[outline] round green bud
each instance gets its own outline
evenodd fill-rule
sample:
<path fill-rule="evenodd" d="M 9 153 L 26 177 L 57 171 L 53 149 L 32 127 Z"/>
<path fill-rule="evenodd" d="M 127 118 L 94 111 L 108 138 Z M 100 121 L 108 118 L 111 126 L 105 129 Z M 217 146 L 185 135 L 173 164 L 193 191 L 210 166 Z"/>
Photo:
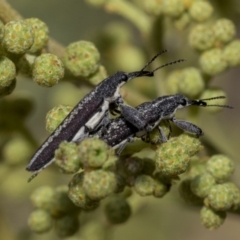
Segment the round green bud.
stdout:
<path fill-rule="evenodd" d="M 191 47 L 200 51 L 203 51 L 213 47 L 215 42 L 215 37 L 212 28 L 206 25 L 199 24 L 197 25 L 191 29 L 191 31 L 189 35 L 189 39 L 188 40 Z"/>
<path fill-rule="evenodd" d="M 167 90 L 169 94 L 175 94 L 179 92 L 179 83 L 182 79 L 182 71 L 180 70 L 174 70 L 176 71 L 172 71 L 167 77 L 167 81 L 166 84 Z"/>
<path fill-rule="evenodd" d="M 234 195 L 232 189 L 228 184 L 224 183 L 222 184 L 214 185 L 210 190 L 206 200 L 206 205 L 207 205 L 211 206 L 214 210 L 219 211 L 224 211 L 228 210 L 233 206 L 234 200 Z"/>
<path fill-rule="evenodd" d="M 201 145 L 200 141 L 196 138 L 186 134 L 182 134 L 182 135 L 176 138 L 172 138 L 167 142 L 163 144 L 157 149 L 155 158 L 156 166 L 157 170 L 164 174 L 164 175 L 171 176 L 176 176 L 186 171 L 188 167 L 189 163 L 190 157 L 194 155 L 201 149 Z"/>
<path fill-rule="evenodd" d="M 77 206 L 80 207 L 85 210 L 92 210 L 98 207 L 99 203 L 98 201 L 94 201 L 87 197 L 85 192 L 83 188 L 83 185 L 84 173 L 83 172 L 75 174 L 69 184 L 68 196 L 73 203 Z"/>
<path fill-rule="evenodd" d="M 214 76 L 223 72 L 227 67 L 227 63 L 224 57 L 223 51 L 221 49 L 215 48 L 210 50 L 203 52 L 200 57 L 199 62 L 201 68 L 204 73 L 210 75 L 210 76 Z"/>
<path fill-rule="evenodd" d="M 54 197 L 54 195 L 55 193 L 53 188 L 49 186 L 43 186 L 38 188 L 32 193 L 30 198 L 32 203 L 34 207 L 46 210 L 49 210 L 50 208 L 51 202 Z"/>
<path fill-rule="evenodd" d="M 0 55 L 0 96 L 3 96 L 11 93 L 14 88 L 16 83 L 16 78 L 15 80 L 16 74 L 16 68 L 14 64 L 11 60 L 6 57 L 2 55 Z"/>
<path fill-rule="evenodd" d="M 85 168 L 86 167 L 99 168 L 108 160 L 109 151 L 109 146 L 103 141 L 97 138 L 86 138 L 88 139 L 84 139 L 78 146 L 78 155 L 80 156 L 81 162 Z"/>
<path fill-rule="evenodd" d="M 63 62 L 65 66 L 74 76 L 78 76 L 87 77 L 92 74 L 96 72 L 99 66 L 100 57 L 100 53 L 99 52 L 93 43 L 85 41 L 80 41 L 72 43 L 66 48 L 66 49 L 65 53 L 63 57 Z"/>
<path fill-rule="evenodd" d="M 224 182 L 228 180 L 230 178 L 234 171 L 234 165 L 233 161 L 229 158 L 227 156 L 218 154 L 213 156 L 207 161 L 206 168 L 207 172 L 211 174 L 216 180 L 218 182 Z"/>
<path fill-rule="evenodd" d="M 163 0 L 162 3 L 162 9 L 164 14 L 171 17 L 178 17 L 183 13 L 185 9 L 184 2 L 181 0 Z"/>
<path fill-rule="evenodd" d="M 218 96 L 226 96 L 226 94 L 223 90 L 218 88 L 212 88 L 205 89 L 199 98 L 202 99 L 210 98 Z M 218 99 L 211 101 L 211 105 L 212 104 L 214 105 L 215 103 L 221 105 L 226 105 L 227 102 L 226 98 L 221 98 L 223 99 Z M 218 107 L 210 106 L 212 107 L 208 107 L 204 108 L 205 111 L 214 112 L 212 113 L 220 111 L 224 108 Z"/>
<path fill-rule="evenodd" d="M 31 213 L 28 219 L 28 225 L 31 230 L 37 233 L 44 233 L 50 231 L 53 226 L 53 221 L 49 213 L 43 210 L 35 210 L 35 211 Z"/>
<path fill-rule="evenodd" d="M 147 1 L 143 1 L 143 6 L 145 11 L 152 15 L 158 16 L 159 15 L 162 13 L 163 9 L 162 1 L 154 0 L 145 0 Z"/>
<path fill-rule="evenodd" d="M 231 20 L 227 19 L 218 19 L 213 26 L 213 29 L 216 41 L 222 43 L 226 43 L 230 41 L 235 37 L 236 33 L 236 28 L 234 24 Z"/>
<path fill-rule="evenodd" d="M 170 185 L 165 184 L 164 182 L 158 179 L 155 179 L 155 184 L 153 192 L 153 196 L 157 198 L 161 198 L 162 197 L 167 193 L 168 193 L 170 189 Z"/>
<path fill-rule="evenodd" d="M 115 196 L 117 197 L 111 197 L 109 201 L 106 203 L 105 208 L 105 214 L 109 222 L 113 224 L 117 224 L 126 222 L 129 218 L 131 214 L 131 210 L 130 206 L 127 201 L 123 197 L 119 196 Z"/>
<path fill-rule="evenodd" d="M 106 78 L 107 78 L 107 72 L 104 66 L 100 65 L 97 71 L 93 74 L 88 77 L 88 81 L 95 86 L 99 84 L 101 82 Z"/>
<path fill-rule="evenodd" d="M 102 170 L 93 170 L 95 171 L 86 172 L 84 176 L 83 184 L 83 188 L 86 194 L 90 199 L 95 200 L 100 200 L 106 197 L 114 192 L 117 186 L 117 181 L 116 176 L 113 172 Z"/>
<path fill-rule="evenodd" d="M 213 6 L 207 1 L 194 1 L 189 9 L 189 13 L 192 18 L 193 19 L 198 22 L 202 22 L 205 21 L 211 17 L 213 12 Z"/>
<path fill-rule="evenodd" d="M 230 67 L 238 66 L 240 63 L 240 40 L 235 40 L 231 42 L 224 48 L 223 52 L 224 58 L 228 64 L 229 68 Z"/>
<path fill-rule="evenodd" d="M 56 55 L 49 53 L 44 53 L 46 54 L 42 54 L 35 59 L 33 66 L 32 72 L 33 80 L 38 84 L 41 86 L 47 87 L 51 87 L 57 84 L 61 78 L 62 79 L 64 76 L 64 69 L 63 65 L 61 61 Z"/>
<path fill-rule="evenodd" d="M 153 178 L 147 175 L 141 175 L 137 176 L 134 182 L 134 190 L 141 196 L 143 196 L 152 195 L 154 191 L 155 186 L 155 182 Z"/>
<path fill-rule="evenodd" d="M 80 158 L 78 154 L 78 148 L 76 144 L 77 143 L 67 142 L 62 142 L 59 146 L 57 150 L 55 152 L 54 159 L 55 157 L 55 162 L 59 168 L 61 172 L 68 174 L 76 173 L 80 168 L 81 166 Z"/>
<path fill-rule="evenodd" d="M 34 34 L 31 26 L 24 20 L 19 20 L 15 21 L 11 21 L 4 25 L 4 37 L 2 41 L 3 46 L 8 52 L 16 54 L 22 54 L 26 52 L 26 51 L 30 49 L 34 42 Z"/>
<path fill-rule="evenodd" d="M 200 212 L 201 221 L 202 223 L 206 228 L 211 230 L 216 229 L 223 224 L 226 217 L 226 212 L 218 211 L 214 211 L 213 209 L 203 206 Z"/>
<path fill-rule="evenodd" d="M 5 144 L 3 149 L 2 151 L 3 157 L 6 163 L 10 165 L 12 165 L 25 164 L 27 159 L 29 159 L 33 153 L 34 152 L 31 143 L 22 137 L 18 136 L 18 137 L 13 138 Z"/>
<path fill-rule="evenodd" d="M 34 42 L 30 49 L 27 51 L 30 53 L 36 53 L 36 52 L 41 50 L 44 46 L 46 46 L 48 40 L 49 30 L 47 26 L 44 22 L 37 18 L 29 18 L 24 20 L 31 26 L 35 37 L 34 38 Z"/>
<path fill-rule="evenodd" d="M 204 80 L 199 69 L 192 67 L 191 67 L 183 69 L 182 71 L 182 75 L 181 73 L 182 79 L 178 82 L 180 94 L 181 93 L 185 95 L 190 98 L 194 98 L 200 95 L 201 93 L 204 89 L 205 85 Z"/>
<path fill-rule="evenodd" d="M 57 106 L 56 106 L 47 113 L 46 118 L 46 130 L 50 133 L 52 133 L 66 117 L 70 112 L 72 109 L 73 108 L 69 106 L 59 105 Z"/>
<path fill-rule="evenodd" d="M 0 19 L 0 43 L 1 43 L 4 36 L 4 24 Z"/>
<path fill-rule="evenodd" d="M 54 225 L 55 229 L 57 235 L 62 238 L 71 236 L 75 234 L 79 229 L 80 225 L 79 220 L 77 215 L 67 215 L 63 217 L 56 220 Z"/>
<path fill-rule="evenodd" d="M 192 179 L 191 184 L 191 189 L 193 193 L 197 196 L 201 198 L 205 198 L 208 194 L 212 186 L 214 186 L 216 183 L 215 178 L 209 174 L 207 173 L 203 174 L 201 174 Z"/>
<path fill-rule="evenodd" d="M 232 193 L 234 196 L 234 198 L 232 208 L 234 210 L 236 210 L 240 208 L 240 190 L 234 183 L 230 182 L 226 183 L 229 188 L 230 188 Z"/>
<path fill-rule="evenodd" d="M 203 201 L 202 198 L 199 197 L 194 194 L 191 189 L 191 179 L 186 179 L 182 181 L 179 186 L 179 191 L 180 195 L 186 203 L 192 204 L 195 205 L 202 205 Z"/>

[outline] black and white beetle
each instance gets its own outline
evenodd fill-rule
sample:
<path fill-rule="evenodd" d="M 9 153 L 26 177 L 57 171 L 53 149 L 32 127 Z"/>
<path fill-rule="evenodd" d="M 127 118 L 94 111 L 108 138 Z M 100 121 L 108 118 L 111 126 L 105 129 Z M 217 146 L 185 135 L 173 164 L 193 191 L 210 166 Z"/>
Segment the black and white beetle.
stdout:
<path fill-rule="evenodd" d="M 123 101 L 120 93 L 120 89 L 125 83 L 134 78 L 145 76 L 149 77 L 153 77 L 155 71 L 166 66 L 179 62 L 184 61 L 183 59 L 168 63 L 161 66 L 152 71 L 145 71 L 146 67 L 156 59 L 160 55 L 166 52 L 166 49 L 156 55 L 139 71 L 129 73 L 121 72 L 120 71 L 105 79 L 99 84 L 77 104 L 74 108 L 56 129 L 45 141 L 35 153 L 32 157 L 29 164 L 26 169 L 29 171 L 33 172 L 33 176 L 29 180 L 29 181 L 41 171 L 54 161 L 54 152 L 62 141 L 79 141 L 89 135 L 93 131 L 97 129 L 101 126 L 107 125 L 109 121 L 109 108 L 112 112 L 118 105 L 122 111 L 124 108 Z M 128 107 L 132 112 L 135 108 Z M 113 109 L 110 108 L 110 104 L 115 107 Z M 128 115 L 125 117 L 128 119 Z"/>
<path fill-rule="evenodd" d="M 179 120 L 175 118 L 175 114 L 178 109 L 190 106 L 200 106 L 204 107 L 213 106 L 229 108 L 233 107 L 226 105 L 208 105 L 206 101 L 215 99 L 226 98 L 223 96 L 219 96 L 211 98 L 198 100 L 191 100 L 181 94 L 172 95 L 164 96 L 158 98 L 153 101 L 144 103 L 136 107 L 135 110 L 137 110 L 137 116 L 135 111 L 131 113 L 136 115 L 134 122 L 131 123 L 121 116 L 115 119 L 112 119 L 110 123 L 107 127 L 102 130 L 97 131 L 93 136 L 97 136 L 103 140 L 109 145 L 116 149 L 118 148 L 117 154 L 120 154 L 127 144 L 128 143 L 133 141 L 134 137 L 143 137 L 156 127 L 158 127 L 159 133 L 161 138 L 161 142 L 166 142 L 167 138 L 159 125 L 160 121 L 165 119 L 172 121 L 175 125 L 181 129 L 199 136 L 203 135 L 202 130 L 197 126 L 187 121 L 183 120 Z"/>

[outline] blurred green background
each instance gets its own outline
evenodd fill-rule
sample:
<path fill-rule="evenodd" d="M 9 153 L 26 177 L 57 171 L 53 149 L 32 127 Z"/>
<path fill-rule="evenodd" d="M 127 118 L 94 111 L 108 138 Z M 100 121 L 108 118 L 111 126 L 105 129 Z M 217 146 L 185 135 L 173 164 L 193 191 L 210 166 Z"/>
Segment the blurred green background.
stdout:
<path fill-rule="evenodd" d="M 124 224 L 115 226 L 111 239 L 115 240 L 128 239 L 134 240 L 157 239 L 169 240 L 176 239 L 180 240 L 191 239 L 198 240 L 202 239 L 207 240 L 214 239 L 223 240 L 228 239 L 235 240 L 240 239 L 239 216 L 229 214 L 224 224 L 216 231 L 208 231 L 200 224 L 199 209 L 188 207 L 179 196 L 177 186 L 173 186 L 173 190 L 162 199 L 155 199 L 151 197 L 146 197 L 139 210 Z M 109 14 L 100 8 L 95 8 L 88 5 L 82 0 L 53 0 L 47 1 L 19 0 L 8 1 L 23 17 L 37 17 L 44 21 L 50 29 L 50 36 L 65 45 L 78 40 L 84 40 L 93 41 L 96 32 L 101 32 L 106 25 L 113 21 L 124 21 L 132 30 L 138 32 L 131 23 L 119 16 Z M 32 207 L 28 199 L 30 194 L 36 187 L 48 184 L 55 187 L 60 183 L 52 177 L 47 178 L 50 170 L 46 170 L 30 183 L 26 183 L 29 175 L 24 169 L 15 169 L 0 181 L 0 239 L 4 240 L 27 239 L 58 239 L 54 234 L 28 235 L 27 219 Z M 239 94 L 240 84 L 240 68 L 235 68 L 215 78 L 212 84 L 223 88 L 228 96 L 228 104 L 234 106 L 233 110 L 224 110 L 216 114 L 202 113 L 199 124 L 207 136 L 221 152 L 231 156 L 235 162 L 234 182 L 239 186 L 240 178 L 239 156 L 240 152 L 240 98 Z M 35 108 L 27 123 L 34 135 L 43 140 L 47 137 L 45 129 L 45 113 L 53 106 L 48 100 L 54 88 L 41 88 L 25 79 L 20 79 L 17 85 L 17 91 L 27 90 L 33 93 Z M 175 52 L 172 59 L 171 54 L 175 51 L 176 41 L 166 43 L 165 48 L 169 49 L 168 59 L 174 60 L 176 56 Z M 240 37 L 240 17 L 237 10 L 233 20 L 238 29 L 238 37 Z M 102 211 L 89 214 L 101 222 Z M 178 58 L 186 58 L 186 53 L 178 50 Z M 149 44 L 139 39 L 134 40 L 140 46 Z M 65 184 L 69 181 L 68 177 L 64 177 L 61 181 Z M 231 17 L 226 10 L 224 17 Z M 109 70 L 109 74 L 114 73 Z M 186 64 L 191 65 L 188 61 Z"/>

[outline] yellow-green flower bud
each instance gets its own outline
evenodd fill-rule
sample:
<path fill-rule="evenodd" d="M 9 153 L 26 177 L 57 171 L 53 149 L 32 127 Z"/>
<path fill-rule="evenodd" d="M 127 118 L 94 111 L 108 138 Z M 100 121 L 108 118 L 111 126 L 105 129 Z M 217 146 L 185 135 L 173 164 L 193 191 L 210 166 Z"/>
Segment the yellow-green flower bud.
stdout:
<path fill-rule="evenodd" d="M 233 174 L 234 168 L 234 164 L 232 160 L 226 156 L 224 155 L 222 155 L 218 154 L 220 155 L 215 155 L 211 157 L 208 161 L 206 165 L 206 169 L 208 173 L 209 173 L 215 178 L 217 182 L 224 182 L 228 180 L 231 176 Z"/>
<path fill-rule="evenodd" d="M 178 82 L 180 94 L 181 93 L 185 95 L 190 98 L 196 98 L 204 89 L 205 85 L 204 80 L 199 69 L 192 67 L 191 67 L 183 69 L 181 74 L 182 78 L 179 82 L 179 84 Z"/>
<path fill-rule="evenodd" d="M 234 210 L 236 210 L 240 208 L 240 190 L 234 183 L 230 182 L 229 182 L 227 183 L 226 183 L 231 190 L 231 191 L 234 196 L 234 198 L 232 208 Z"/>
<path fill-rule="evenodd" d="M 68 196 L 73 203 L 77 206 L 82 208 L 83 209 L 88 210 L 92 210 L 98 207 L 99 203 L 98 201 L 94 201 L 89 198 L 86 194 L 83 188 L 83 183 L 84 173 L 82 172 L 74 175 L 74 176 L 70 182 L 69 185 Z"/>
<path fill-rule="evenodd" d="M 183 13 L 185 9 L 184 2 L 181 0 L 163 0 L 162 3 L 162 9 L 164 14 L 171 17 L 178 17 Z"/>
<path fill-rule="evenodd" d="M 109 146 L 103 141 L 97 138 L 88 138 L 81 141 L 81 142 L 78 146 L 78 153 L 81 160 L 81 162 L 84 167 L 99 168 L 108 160 L 109 154 Z"/>
<path fill-rule="evenodd" d="M 65 142 L 65 141 L 61 143 L 56 151 L 54 156 L 55 158 L 55 162 L 59 168 L 61 172 L 68 174 L 76 173 L 80 168 L 81 166 L 80 157 L 78 154 L 78 148 L 76 144 L 76 143 L 69 142 Z"/>
<path fill-rule="evenodd" d="M 201 221 L 202 223 L 206 228 L 211 230 L 216 229 L 223 224 L 226 217 L 226 212 L 216 211 L 213 210 L 213 209 L 203 206 L 200 212 Z"/>
<path fill-rule="evenodd" d="M 202 99 L 210 98 L 218 96 L 224 96 L 226 97 L 226 93 L 221 89 L 212 87 L 205 90 L 203 92 L 199 98 Z M 203 108 L 203 110 L 211 112 L 217 112 L 222 110 L 224 108 L 218 107 L 210 106 L 212 107 L 209 107 Z M 226 105 L 227 101 L 226 98 L 222 98 L 223 99 L 219 99 L 211 101 L 211 104 L 215 104 Z"/>
<path fill-rule="evenodd" d="M 176 71 L 172 71 L 167 77 L 166 84 L 168 93 L 171 94 L 175 94 L 179 92 L 179 83 L 182 79 L 182 71 L 180 70 L 174 70 Z"/>
<path fill-rule="evenodd" d="M 182 181 L 179 186 L 179 191 L 180 195 L 186 203 L 192 204 L 195 205 L 202 205 L 203 200 L 199 197 L 194 194 L 191 189 L 191 179 L 186 179 Z"/>
<path fill-rule="evenodd" d="M 226 70 L 228 64 L 224 57 L 223 51 L 222 50 L 217 48 L 213 48 L 213 49 L 203 52 L 200 57 L 199 62 L 201 68 L 204 73 L 210 75 L 210 76 L 214 76 L 221 73 L 225 70 Z"/>
<path fill-rule="evenodd" d="M 46 46 L 48 40 L 49 30 L 47 26 L 44 22 L 37 18 L 29 18 L 24 20 L 31 26 L 35 37 L 34 38 L 34 42 L 30 49 L 27 52 L 34 53 L 41 50 L 44 46 Z"/>
<path fill-rule="evenodd" d="M 4 27 L 4 37 L 2 41 L 3 46 L 8 52 L 16 54 L 22 54 L 26 52 L 26 51 L 30 49 L 34 42 L 34 34 L 32 28 L 26 21 L 22 20 L 19 20 L 15 21 L 11 21 L 7 23 Z"/>
<path fill-rule="evenodd" d="M 44 233 L 50 231 L 53 226 L 53 221 L 49 213 L 44 210 L 35 210 L 35 211 L 31 213 L 28 219 L 28 225 L 31 230 L 37 233 Z"/>
<path fill-rule="evenodd" d="M 206 199 L 205 200 L 205 205 L 209 206 L 215 210 L 218 211 L 224 211 L 228 210 L 233 206 L 234 202 L 234 196 L 232 188 L 227 184 L 229 183 L 224 183 L 222 184 L 214 185 L 210 190 L 208 195 Z"/>
<path fill-rule="evenodd" d="M 69 106 L 59 105 L 57 106 L 56 106 L 47 113 L 46 118 L 46 130 L 50 133 L 52 133 L 59 125 L 65 118 L 70 112 L 72 109 L 73 108 Z"/>
<path fill-rule="evenodd" d="M 141 196 L 143 196 L 152 195 L 154 191 L 155 187 L 155 182 L 153 178 L 147 175 L 138 175 L 134 182 L 134 188 L 135 192 Z"/>
<path fill-rule="evenodd" d="M 205 21 L 211 17 L 213 12 L 213 6 L 207 1 L 194 1 L 189 9 L 190 16 L 196 21 L 201 22 Z"/>
<path fill-rule="evenodd" d="M 123 223 L 127 221 L 131 214 L 131 210 L 130 206 L 126 200 L 126 199 L 120 196 L 114 196 L 116 197 L 111 197 L 108 201 L 105 206 L 105 214 L 107 218 L 110 223 L 115 224 Z"/>
<path fill-rule="evenodd" d="M 4 145 L 4 147 L 2 151 L 3 157 L 6 163 L 11 165 L 24 164 L 25 164 L 28 159 L 30 158 L 34 151 L 31 144 L 25 139 L 22 137 L 17 137 L 13 138 Z"/>
<path fill-rule="evenodd" d="M 207 196 L 212 186 L 214 186 L 216 183 L 215 178 L 209 174 L 207 173 L 203 174 L 201 174 L 196 176 L 196 177 L 192 179 L 191 184 L 191 189 L 194 194 L 201 198 L 203 198 Z"/>
<path fill-rule="evenodd" d="M 200 51 L 203 51 L 213 47 L 215 42 L 215 37 L 212 28 L 206 25 L 199 24 L 192 28 L 190 33 L 189 36 L 189 40 L 188 40 L 191 47 Z"/>
<path fill-rule="evenodd" d="M 93 74 L 88 77 L 88 81 L 95 86 L 101 82 L 106 78 L 107 78 L 107 72 L 104 66 L 100 65 L 97 71 Z"/>
<path fill-rule="evenodd" d="M 54 228 L 56 232 L 57 235 L 62 238 L 71 236 L 77 232 L 79 228 L 80 225 L 79 220 L 77 215 L 73 215 L 67 215 L 63 217 L 56 220 L 55 223 Z"/>
<path fill-rule="evenodd" d="M 164 175 L 171 176 L 176 176 L 186 171 L 188 167 L 189 161 L 191 156 L 195 155 L 201 148 L 201 144 L 199 140 L 196 138 L 192 136 L 186 134 L 180 135 L 182 136 L 172 138 L 167 142 L 163 144 L 157 149 L 155 158 L 156 166 L 157 170 L 164 174 Z"/>
<path fill-rule="evenodd" d="M 70 44 L 66 49 L 63 59 L 64 64 L 67 69 L 75 76 L 78 76 L 87 77 L 92 74 L 96 72 L 99 66 L 100 57 L 100 53 L 99 52 L 93 43 L 85 41 L 78 41 L 80 42 L 75 42 Z"/>
<path fill-rule="evenodd" d="M 64 69 L 63 65 L 61 61 L 56 55 L 49 53 L 44 53 L 46 54 L 42 54 L 35 59 L 33 66 L 32 74 L 33 78 L 34 81 L 41 86 L 47 87 L 51 87 L 57 84 L 64 76 Z"/>
<path fill-rule="evenodd" d="M 95 200 L 100 200 L 106 197 L 114 192 L 117 186 L 117 181 L 116 176 L 113 172 L 102 170 L 93 170 L 95 171 L 86 172 L 84 176 L 83 184 L 83 188 L 86 194 L 90 199 Z"/>
<path fill-rule="evenodd" d="M 236 28 L 234 24 L 231 20 L 227 19 L 218 19 L 214 25 L 213 24 L 213 29 L 216 41 L 222 43 L 226 43 L 230 41 L 235 37 L 236 33 Z"/>
<path fill-rule="evenodd" d="M 240 40 L 235 40 L 231 42 L 224 48 L 223 53 L 224 58 L 228 64 L 229 67 L 233 67 L 239 65 L 240 63 Z"/>
<path fill-rule="evenodd" d="M 15 80 L 16 74 L 16 69 L 14 64 L 11 60 L 6 57 L 2 55 L 0 55 L 0 96 L 4 96 L 10 94 L 13 90 L 15 88 L 16 82 L 16 78 Z"/>
<path fill-rule="evenodd" d="M 170 187 L 171 186 L 164 183 L 164 182 L 158 179 L 155 179 L 155 184 L 153 192 L 153 196 L 157 198 L 161 198 L 162 197 L 169 191 Z"/>

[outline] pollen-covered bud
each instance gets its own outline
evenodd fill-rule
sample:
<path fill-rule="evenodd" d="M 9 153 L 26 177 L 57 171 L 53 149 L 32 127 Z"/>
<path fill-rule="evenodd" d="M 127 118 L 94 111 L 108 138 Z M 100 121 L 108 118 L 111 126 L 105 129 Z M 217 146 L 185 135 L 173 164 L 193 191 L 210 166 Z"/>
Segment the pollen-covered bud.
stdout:
<path fill-rule="evenodd" d="M 4 96 L 10 94 L 13 90 L 15 88 L 16 82 L 16 78 L 15 80 L 16 74 L 16 68 L 14 64 L 11 60 L 6 57 L 2 55 L 1 57 L 0 55 L 0 96 Z"/>
<path fill-rule="evenodd" d="M 95 200 L 100 200 L 106 197 L 114 192 L 117 186 L 117 181 L 116 176 L 113 172 L 102 170 L 94 170 L 92 171 L 84 173 L 83 188 L 86 194 L 90 199 Z"/>
<path fill-rule="evenodd" d="M 34 42 L 34 34 L 31 26 L 24 20 L 19 20 L 15 21 L 11 21 L 4 25 L 4 36 L 2 42 L 3 47 L 9 52 L 11 53 L 18 54 L 22 54 L 26 52 L 26 51 L 30 49 Z"/>
<path fill-rule="evenodd" d="M 164 14 L 171 17 L 179 17 L 184 11 L 185 10 L 184 1 L 180 0 L 163 0 L 162 3 L 162 9 Z"/>
<path fill-rule="evenodd" d="M 231 209 L 232 205 L 233 207 L 234 199 L 234 195 L 232 189 L 227 182 L 222 184 L 219 184 L 215 185 L 211 188 L 207 197 L 204 202 L 206 206 L 210 206 L 212 208 L 217 211 L 225 211 Z"/>
<path fill-rule="evenodd" d="M 34 40 L 33 44 L 29 50 L 27 52 L 34 53 L 42 49 L 47 43 L 49 35 L 49 30 L 47 26 L 44 22 L 37 18 L 29 18 L 24 20 L 32 27 L 32 30 L 34 34 Z"/>
<path fill-rule="evenodd" d="M 229 67 L 231 67 L 238 66 L 240 63 L 240 40 L 235 40 L 226 45 L 226 46 L 223 51 L 223 54 L 224 58 L 227 62 Z"/>
<path fill-rule="evenodd" d="M 47 87 L 51 87 L 57 84 L 64 76 L 64 69 L 63 65 L 61 61 L 56 55 L 49 53 L 44 53 L 46 54 L 42 54 L 35 59 L 33 66 L 32 72 L 33 80 L 38 84 L 41 86 Z"/>
<path fill-rule="evenodd" d="M 153 196 L 157 198 L 161 198 L 162 197 L 167 193 L 168 193 L 171 185 L 169 183 L 167 184 L 159 178 L 159 179 L 154 178 L 155 182 L 153 193 Z"/>
<path fill-rule="evenodd" d="M 212 186 L 213 186 L 217 183 L 216 182 L 214 178 L 214 177 L 207 173 L 203 174 L 201 174 L 193 178 L 191 182 L 191 189 L 194 194 L 201 198 L 205 198 L 208 194 Z"/>
<path fill-rule="evenodd" d="M 56 164 L 59 168 L 61 172 L 68 174 L 76 173 L 80 169 L 81 165 L 80 158 L 78 154 L 78 148 L 76 144 L 77 143 L 67 142 L 62 142 L 59 146 L 57 150 L 55 152 L 55 156 L 54 154 Z"/>
<path fill-rule="evenodd" d="M 176 176 L 186 171 L 189 163 L 190 158 L 194 155 L 202 148 L 201 145 L 200 141 L 196 138 L 192 136 L 185 134 L 183 134 L 178 137 L 171 138 L 169 141 L 163 144 L 157 149 L 155 158 L 156 166 L 157 170 L 167 176 Z"/>
<path fill-rule="evenodd" d="M 192 204 L 195 205 L 202 205 L 203 200 L 192 192 L 191 187 L 191 183 L 192 179 L 186 179 L 182 181 L 179 186 L 179 191 L 180 195 L 186 203 Z"/>
<path fill-rule="evenodd" d="M 92 74 L 96 72 L 99 66 L 100 57 L 100 53 L 99 52 L 93 43 L 85 41 L 79 41 L 77 42 L 71 43 L 66 49 L 66 51 L 63 57 L 63 61 L 65 66 L 73 75 L 79 77 L 77 76 L 87 77 Z"/>
<path fill-rule="evenodd" d="M 57 105 L 47 113 L 46 118 L 46 130 L 50 133 L 52 133 L 59 125 L 65 118 L 70 112 L 72 109 L 72 107 L 68 106 L 61 105 Z"/>
<path fill-rule="evenodd" d="M 53 226 L 53 220 L 48 212 L 44 210 L 38 209 L 40 210 L 36 210 L 31 213 L 28 219 L 28 225 L 31 230 L 37 233 L 44 233 L 50 231 Z"/>
<path fill-rule="evenodd" d="M 126 199 L 120 196 L 114 196 L 116 197 L 111 197 L 108 201 L 105 206 L 105 214 L 109 222 L 113 224 L 117 224 L 126 222 L 129 218 L 131 214 L 131 208 Z"/>
<path fill-rule="evenodd" d="M 221 43 L 225 43 L 229 42 L 235 37 L 236 33 L 236 28 L 234 24 L 231 20 L 225 19 L 218 19 L 214 25 L 213 24 L 213 29 L 216 41 Z"/>
<path fill-rule="evenodd" d="M 226 105 L 227 101 L 226 96 L 226 94 L 222 89 L 210 87 L 203 91 L 203 92 L 199 98 L 201 99 L 205 99 L 214 97 L 219 96 L 225 96 L 225 98 L 213 100 L 211 103 L 208 104 L 213 104 Z M 208 111 L 214 113 L 222 110 L 224 108 L 213 106 L 209 107 L 202 108 L 204 109 L 202 110 Z"/>
<path fill-rule="evenodd" d="M 145 175 L 138 175 L 134 182 L 134 188 L 135 192 L 141 196 L 145 196 L 152 195 L 154 191 L 155 186 L 155 182 L 153 178 L 151 176 Z"/>
<path fill-rule="evenodd" d="M 216 229 L 223 224 L 226 217 L 226 212 L 222 211 L 216 211 L 212 209 L 205 206 L 203 206 L 200 213 L 201 221 L 202 223 L 206 228 L 211 230 Z"/>
<path fill-rule="evenodd" d="M 205 85 L 204 80 L 199 69 L 192 67 L 188 67 L 190 68 L 186 68 L 183 70 L 181 75 L 182 77 L 178 84 L 179 84 L 179 92 L 183 94 L 190 98 L 194 98 L 198 96 L 204 89 Z"/>
<path fill-rule="evenodd" d="M 224 57 L 223 50 L 222 50 L 218 48 L 213 48 L 213 49 L 203 52 L 200 57 L 199 62 L 201 68 L 204 73 L 211 76 L 214 76 L 221 73 L 226 70 L 227 66 L 227 62 Z"/>
<path fill-rule="evenodd" d="M 189 9 L 190 16 L 196 21 L 201 22 L 205 21 L 211 17 L 213 12 L 213 6 L 207 1 L 193 1 L 193 2 L 190 8 Z"/>
<path fill-rule="evenodd" d="M 97 208 L 100 202 L 91 200 L 86 194 L 83 188 L 83 183 L 84 173 L 82 172 L 80 173 L 75 174 L 69 184 L 68 196 L 73 203 L 77 206 L 80 207 L 85 210 L 92 210 Z"/>
<path fill-rule="evenodd" d="M 109 146 L 103 141 L 97 138 L 86 138 L 88 139 L 84 139 L 78 146 L 78 153 L 81 160 L 82 165 L 85 167 L 95 168 L 99 168 L 108 160 L 109 154 Z"/>
<path fill-rule="evenodd" d="M 73 214 L 69 215 L 67 215 L 63 217 L 56 220 L 55 223 L 54 227 L 57 235 L 62 238 L 71 236 L 77 232 L 80 226 L 79 220 L 77 215 Z"/>
<path fill-rule="evenodd" d="M 14 165 L 23 164 L 27 161 L 26 160 L 30 158 L 34 151 L 31 144 L 27 140 L 22 137 L 17 137 L 13 138 L 5 144 L 3 149 L 2 152 L 3 157 L 5 162 L 10 165 Z"/>
<path fill-rule="evenodd" d="M 101 82 L 105 79 L 107 78 L 107 72 L 104 66 L 100 65 L 97 71 L 88 77 L 88 81 L 95 86 Z"/>
<path fill-rule="evenodd" d="M 179 92 L 179 82 L 181 81 L 182 77 L 182 70 L 174 70 L 176 71 L 172 71 L 167 77 L 166 84 L 168 93 L 171 94 L 175 94 Z"/>
<path fill-rule="evenodd" d="M 197 50 L 202 51 L 206 50 L 213 47 L 214 46 L 215 38 L 213 31 L 214 30 L 210 27 L 205 25 L 199 24 L 200 25 L 196 25 L 191 31 L 189 37 L 189 42 L 190 46 Z"/>
<path fill-rule="evenodd" d="M 226 156 L 222 155 L 218 154 L 220 155 L 215 155 L 210 158 L 207 162 L 206 167 L 207 172 L 211 174 L 216 180 L 218 182 L 224 182 L 228 180 L 233 173 L 234 169 L 234 164 L 232 160 Z"/>

